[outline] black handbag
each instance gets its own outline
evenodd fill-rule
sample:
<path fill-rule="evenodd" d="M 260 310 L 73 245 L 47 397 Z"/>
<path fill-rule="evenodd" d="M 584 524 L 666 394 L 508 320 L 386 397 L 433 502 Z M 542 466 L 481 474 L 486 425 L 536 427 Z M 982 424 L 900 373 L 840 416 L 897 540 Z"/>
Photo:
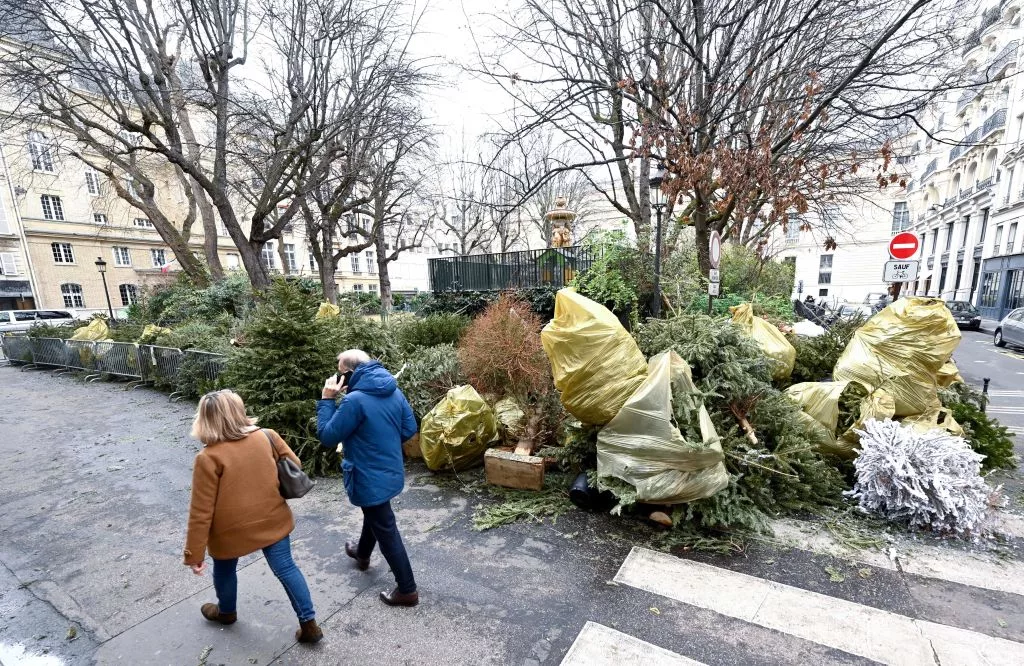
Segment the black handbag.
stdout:
<path fill-rule="evenodd" d="M 303 497 L 315 486 L 315 482 L 308 477 L 299 466 L 294 463 L 291 459 L 279 456 L 278 452 L 267 430 L 263 429 L 261 431 L 268 438 L 276 463 L 279 481 L 280 493 L 286 499 L 295 499 Z"/>

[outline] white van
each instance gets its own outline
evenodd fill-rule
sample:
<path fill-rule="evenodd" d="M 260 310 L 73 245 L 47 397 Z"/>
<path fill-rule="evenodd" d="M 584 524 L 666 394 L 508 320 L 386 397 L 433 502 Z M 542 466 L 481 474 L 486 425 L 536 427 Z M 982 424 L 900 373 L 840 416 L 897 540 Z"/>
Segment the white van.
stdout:
<path fill-rule="evenodd" d="M 21 332 L 27 331 L 36 324 L 60 325 L 75 321 L 74 311 L 60 310 L 0 310 L 0 333 Z"/>

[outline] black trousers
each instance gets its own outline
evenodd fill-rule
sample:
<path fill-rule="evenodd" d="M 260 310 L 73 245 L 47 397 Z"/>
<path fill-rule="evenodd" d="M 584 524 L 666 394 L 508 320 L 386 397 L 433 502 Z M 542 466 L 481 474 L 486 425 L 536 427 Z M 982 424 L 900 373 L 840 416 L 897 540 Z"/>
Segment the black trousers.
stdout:
<path fill-rule="evenodd" d="M 394 514 L 389 502 L 370 507 L 361 507 L 364 517 L 362 530 L 357 549 L 357 556 L 362 559 L 369 559 L 375 546 L 379 544 L 381 552 L 394 574 L 399 592 L 407 594 L 417 590 L 411 565 L 397 526 Z"/>

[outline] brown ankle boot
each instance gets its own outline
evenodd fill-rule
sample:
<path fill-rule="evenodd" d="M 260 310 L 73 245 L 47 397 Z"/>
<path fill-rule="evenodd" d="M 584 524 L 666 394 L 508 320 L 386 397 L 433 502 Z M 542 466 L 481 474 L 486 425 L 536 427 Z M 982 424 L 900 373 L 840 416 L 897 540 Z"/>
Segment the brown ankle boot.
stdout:
<path fill-rule="evenodd" d="M 365 571 L 368 569 L 370 562 L 369 558 L 364 559 L 359 557 L 358 556 L 356 547 L 350 542 L 345 542 L 345 552 L 350 558 L 354 559 L 357 567 L 361 571 Z"/>
<path fill-rule="evenodd" d="M 302 643 L 313 644 L 319 642 L 323 637 L 323 633 L 315 619 L 300 622 L 300 627 L 296 634 L 296 638 L 297 642 Z"/>
<path fill-rule="evenodd" d="M 237 620 L 237 613 L 221 613 L 218 604 L 210 603 L 201 605 L 201 613 L 207 620 L 225 625 L 229 625 L 234 624 Z"/>
<path fill-rule="evenodd" d="M 416 606 L 419 601 L 418 591 L 406 594 L 399 591 L 397 587 L 392 592 L 381 592 L 379 596 L 384 603 L 390 606 L 400 606 L 409 607 Z"/>

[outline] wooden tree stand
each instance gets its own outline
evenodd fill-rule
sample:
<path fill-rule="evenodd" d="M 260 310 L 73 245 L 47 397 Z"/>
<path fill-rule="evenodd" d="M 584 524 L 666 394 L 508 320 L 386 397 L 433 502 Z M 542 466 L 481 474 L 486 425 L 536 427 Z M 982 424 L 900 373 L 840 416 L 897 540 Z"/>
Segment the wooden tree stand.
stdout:
<path fill-rule="evenodd" d="M 544 485 L 545 464 L 544 458 L 532 455 L 530 449 L 521 445 L 513 450 L 512 448 L 492 448 L 487 450 L 484 457 L 485 477 L 487 482 L 496 485 L 509 488 L 531 490 L 542 490 Z"/>
<path fill-rule="evenodd" d="M 407 458 L 423 458 L 422 450 L 420 444 L 420 436 L 418 432 L 414 436 L 402 443 L 402 448 L 403 452 Z"/>

